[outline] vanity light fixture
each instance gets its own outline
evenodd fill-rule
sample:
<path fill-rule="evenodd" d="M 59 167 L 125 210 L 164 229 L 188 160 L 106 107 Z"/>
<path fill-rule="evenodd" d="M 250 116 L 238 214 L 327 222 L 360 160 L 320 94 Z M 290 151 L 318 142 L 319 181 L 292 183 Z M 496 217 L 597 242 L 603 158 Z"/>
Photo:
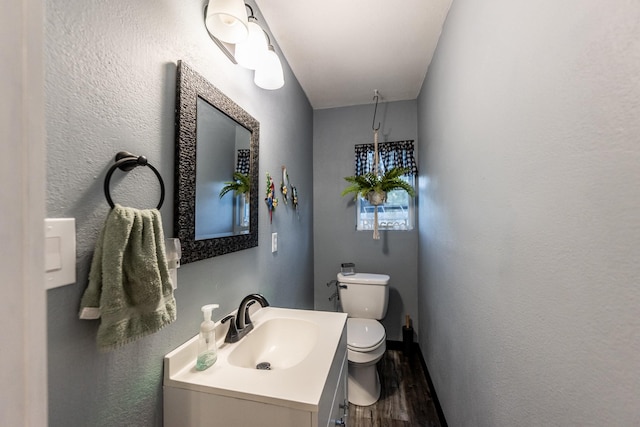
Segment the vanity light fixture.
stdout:
<path fill-rule="evenodd" d="M 266 32 L 258 23 L 251 6 L 235 0 L 209 0 L 209 4 L 205 8 L 205 25 L 209 34 L 215 43 L 232 62 L 254 71 L 254 83 L 259 87 L 269 90 L 280 89 L 284 84 L 284 76 L 282 64 Z M 237 9 L 238 3 L 244 6 L 241 14 Z M 250 15 L 247 17 L 246 8 L 250 9 Z M 229 45 L 234 45 L 232 49 Z"/>
<path fill-rule="evenodd" d="M 205 21 L 205 25 L 210 33 L 221 41 L 229 43 L 237 43 L 247 38 L 248 32 L 248 19 L 245 6 L 243 0 L 210 0 L 208 4 Z"/>

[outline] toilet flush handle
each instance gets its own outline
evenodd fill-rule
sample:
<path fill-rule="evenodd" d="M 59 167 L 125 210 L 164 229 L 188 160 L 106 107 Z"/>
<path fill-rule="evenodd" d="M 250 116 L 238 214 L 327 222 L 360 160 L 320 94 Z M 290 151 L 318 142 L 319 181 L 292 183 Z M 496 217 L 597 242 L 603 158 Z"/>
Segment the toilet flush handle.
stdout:
<path fill-rule="evenodd" d="M 338 288 L 346 289 L 347 287 L 347 285 L 341 283 L 336 280 L 333 280 L 325 284 L 327 285 L 325 286 L 329 287 L 333 285 L 334 285 Z"/>
<path fill-rule="evenodd" d="M 336 286 L 335 290 L 332 295 L 328 298 L 330 302 L 331 301 L 335 300 L 339 301 L 340 300 L 339 293 L 339 288 L 346 289 L 347 285 L 341 283 L 336 280 L 331 280 L 330 282 L 326 283 L 327 287 Z"/>

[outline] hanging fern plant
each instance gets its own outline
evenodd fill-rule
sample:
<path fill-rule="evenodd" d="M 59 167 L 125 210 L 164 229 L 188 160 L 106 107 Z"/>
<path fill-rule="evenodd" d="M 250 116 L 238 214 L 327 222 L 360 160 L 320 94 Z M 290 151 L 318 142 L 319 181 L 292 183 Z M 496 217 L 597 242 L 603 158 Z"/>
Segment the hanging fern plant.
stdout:
<path fill-rule="evenodd" d="M 409 172 L 409 168 L 395 167 L 388 170 L 382 175 L 379 176 L 373 172 L 369 172 L 362 175 L 349 176 L 344 178 L 349 184 L 341 193 L 342 196 L 353 193 L 355 199 L 359 196 L 367 199 L 369 203 L 376 206 L 382 204 L 386 201 L 386 193 L 393 190 L 404 190 L 411 196 L 415 196 L 415 191 L 412 186 L 402 179 L 402 176 Z"/>

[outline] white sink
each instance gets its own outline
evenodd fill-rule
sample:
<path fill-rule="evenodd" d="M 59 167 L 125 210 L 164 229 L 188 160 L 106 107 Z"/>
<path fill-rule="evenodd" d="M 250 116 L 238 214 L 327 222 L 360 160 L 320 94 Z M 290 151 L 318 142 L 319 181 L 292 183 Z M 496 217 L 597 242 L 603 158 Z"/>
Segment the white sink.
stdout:
<path fill-rule="evenodd" d="M 273 318 L 262 323 L 239 342 L 237 346 L 231 351 L 227 360 L 231 365 L 244 368 L 272 370 L 287 369 L 297 365 L 307 357 L 317 342 L 319 328 L 317 324 L 302 319 L 280 318 Z"/>
<path fill-rule="evenodd" d="M 269 306 L 250 314 L 255 328 L 236 343 L 223 343 L 229 322 L 222 324 L 217 321 L 216 332 L 218 348 L 218 359 L 214 365 L 203 371 L 197 371 L 195 367 L 198 339 L 197 335 L 165 356 L 164 385 L 168 387 L 271 404 L 285 404 L 290 407 L 303 410 L 318 411 L 318 406 L 337 348 L 343 344 L 346 349 L 346 313 L 278 308 Z M 269 362 L 271 370 L 255 369 L 258 363 Z"/>

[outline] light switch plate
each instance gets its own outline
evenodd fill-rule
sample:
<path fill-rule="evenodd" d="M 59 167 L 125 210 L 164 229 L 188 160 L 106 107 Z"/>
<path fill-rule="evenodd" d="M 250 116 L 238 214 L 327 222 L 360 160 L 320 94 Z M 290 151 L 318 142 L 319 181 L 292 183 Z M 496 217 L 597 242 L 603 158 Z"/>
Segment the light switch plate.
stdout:
<path fill-rule="evenodd" d="M 272 240 L 271 238 L 272 245 L 272 249 L 271 247 L 272 253 L 273 253 L 277 252 L 278 240 L 278 236 L 277 232 L 273 232 L 275 233 L 272 233 Z"/>
<path fill-rule="evenodd" d="M 76 248 L 75 225 L 75 218 L 49 218 L 45 220 L 45 288 L 49 289 L 69 284 L 75 283 L 76 279 Z"/>

